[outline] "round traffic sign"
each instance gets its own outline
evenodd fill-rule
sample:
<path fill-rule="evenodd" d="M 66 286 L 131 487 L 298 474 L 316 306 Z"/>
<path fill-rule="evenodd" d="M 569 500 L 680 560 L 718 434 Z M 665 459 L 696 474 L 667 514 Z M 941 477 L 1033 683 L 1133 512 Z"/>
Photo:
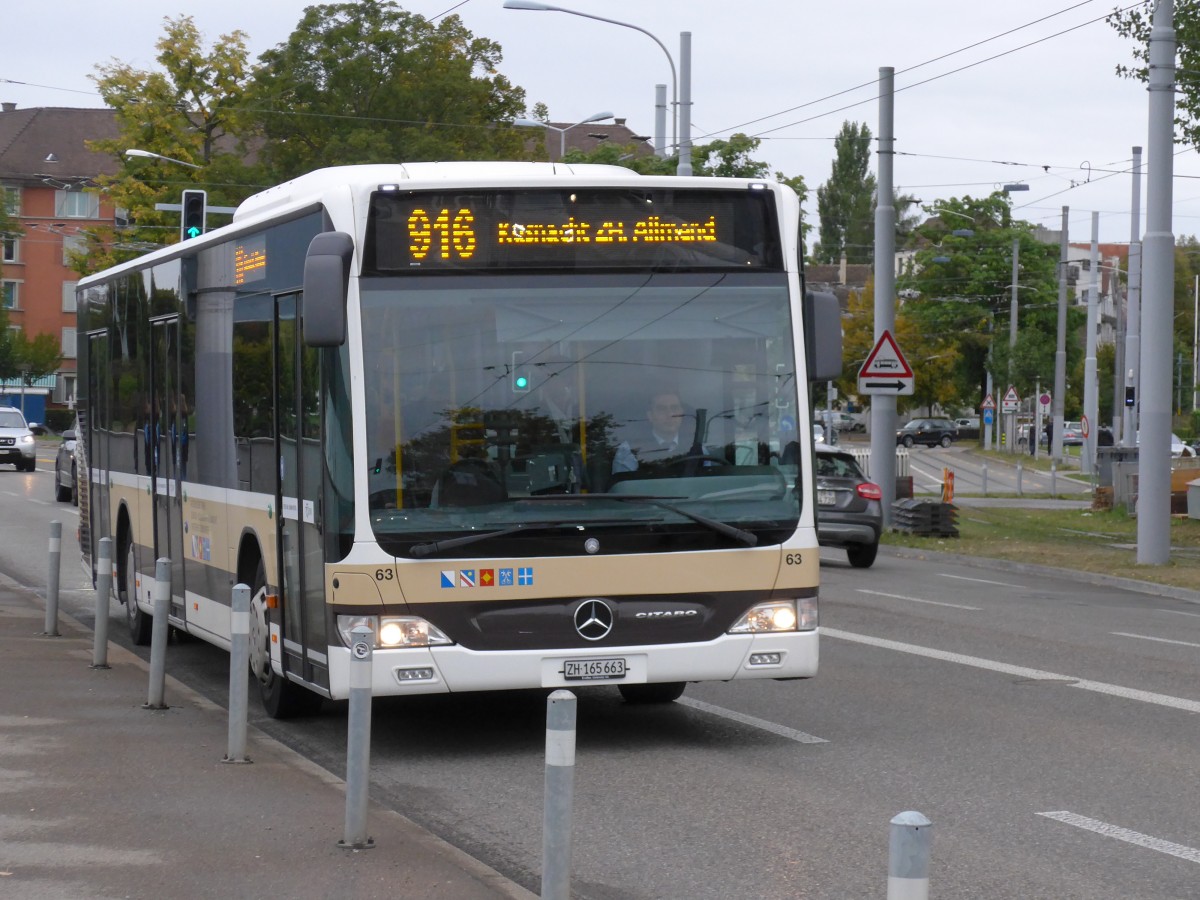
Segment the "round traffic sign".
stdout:
<path fill-rule="evenodd" d="M 1081 426 L 1082 434 L 1085 439 L 1090 437 L 1090 424 L 1087 416 L 1085 414 L 1081 419 Z"/>
<path fill-rule="evenodd" d="M 1048 407 L 1051 402 L 1051 395 L 1047 392 L 1042 392 L 1039 397 L 1039 403 L 1044 407 Z"/>

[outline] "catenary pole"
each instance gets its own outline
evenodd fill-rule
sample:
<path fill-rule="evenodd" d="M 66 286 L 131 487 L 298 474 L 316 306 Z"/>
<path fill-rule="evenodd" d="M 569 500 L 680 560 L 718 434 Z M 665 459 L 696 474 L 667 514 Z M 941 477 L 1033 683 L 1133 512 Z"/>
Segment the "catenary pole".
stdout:
<path fill-rule="evenodd" d="M 1057 326 L 1057 346 L 1055 358 L 1054 391 L 1052 401 L 1053 414 L 1051 456 L 1052 460 L 1060 462 L 1063 458 L 1062 433 L 1063 429 L 1066 386 L 1066 332 L 1067 310 L 1067 278 L 1069 207 L 1063 205 L 1060 238 L 1059 282 Z"/>
<path fill-rule="evenodd" d="M 894 138 L 893 132 L 894 67 L 880 67 L 879 72 L 879 124 L 877 182 L 877 205 L 875 214 L 874 255 L 874 336 L 877 344 L 885 330 L 893 333 L 895 320 L 894 222 L 893 189 Z M 890 527 L 892 519 L 891 506 L 896 497 L 896 395 L 877 394 L 872 397 L 870 466 L 873 479 L 883 490 L 882 523 L 885 531 Z"/>
<path fill-rule="evenodd" d="M 1085 344 L 1084 411 L 1089 426 L 1087 434 L 1083 439 L 1081 470 L 1082 474 L 1090 474 L 1094 471 L 1095 449 L 1097 445 L 1098 418 L 1099 406 L 1098 400 L 1097 343 L 1097 328 L 1099 289 L 1099 213 L 1093 211 L 1091 221 L 1090 268 L 1091 274 L 1087 306 L 1087 330 Z"/>
<path fill-rule="evenodd" d="M 1172 231 L 1172 188 L 1174 143 L 1175 37 L 1172 0 L 1160 0 L 1154 9 L 1149 44 L 1149 121 L 1147 151 L 1147 216 L 1143 252 L 1144 262 L 1142 327 L 1144 348 L 1140 361 L 1140 429 L 1138 474 L 1137 563 L 1165 565 L 1170 559 L 1170 485 L 1171 379 L 1174 267 L 1174 237 Z"/>
<path fill-rule="evenodd" d="M 1142 148 L 1136 145 L 1132 150 L 1132 183 L 1131 234 L 1129 250 L 1127 316 L 1123 381 L 1125 387 L 1132 392 L 1133 402 L 1124 406 L 1123 442 L 1126 447 L 1137 446 L 1137 418 L 1138 386 L 1140 375 L 1141 273 L 1141 254 L 1140 207 Z"/>

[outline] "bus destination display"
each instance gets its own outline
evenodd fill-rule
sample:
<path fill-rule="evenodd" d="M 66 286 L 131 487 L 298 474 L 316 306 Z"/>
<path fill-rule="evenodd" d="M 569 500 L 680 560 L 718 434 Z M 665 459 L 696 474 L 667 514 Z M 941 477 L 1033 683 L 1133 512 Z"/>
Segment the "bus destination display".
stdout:
<path fill-rule="evenodd" d="M 266 275 L 267 255 L 265 236 L 260 234 L 246 238 L 234 246 L 234 284 L 238 286 L 264 279 Z"/>
<path fill-rule="evenodd" d="M 717 267 L 779 268 L 778 242 L 770 239 L 773 198 L 768 191 L 640 191 L 595 189 L 588 192 L 555 190 L 465 194 L 375 194 L 368 240 L 368 268 L 381 274 L 405 271 L 459 271 L 480 269 L 631 268 L 659 265 L 705 269 Z"/>

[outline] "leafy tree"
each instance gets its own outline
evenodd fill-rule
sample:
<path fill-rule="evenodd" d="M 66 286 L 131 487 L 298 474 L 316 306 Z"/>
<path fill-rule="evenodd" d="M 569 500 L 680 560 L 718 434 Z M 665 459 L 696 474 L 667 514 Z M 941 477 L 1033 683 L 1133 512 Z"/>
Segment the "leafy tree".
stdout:
<path fill-rule="evenodd" d="M 9 318 L 7 310 L 0 305 L 0 382 L 14 379 L 20 374 L 19 361 L 18 336 L 16 332 L 9 328 Z"/>
<path fill-rule="evenodd" d="M 960 399 L 954 375 L 958 360 L 958 349 L 954 340 L 924 332 L 920 318 L 905 303 L 897 309 L 893 336 L 914 373 L 914 394 L 897 397 L 897 410 L 901 412 L 924 407 L 931 413 L 934 405 L 945 407 L 959 404 Z M 857 394 L 857 374 L 876 343 L 874 331 L 874 280 L 869 278 L 863 289 L 851 293 L 843 323 L 843 371 L 838 383 L 839 393 L 845 397 Z M 870 395 L 859 398 L 863 405 L 870 407 Z"/>
<path fill-rule="evenodd" d="M 272 182 L 283 180 L 328 165 L 447 159 L 521 159 L 526 155 L 521 131 L 501 124 L 524 114 L 525 92 L 495 70 L 503 58 L 498 43 L 471 35 L 457 16 L 448 16 L 435 24 L 388 1 L 315 5 L 307 8 L 288 41 L 262 54 L 252 90 L 265 141 L 259 153 Z"/>
<path fill-rule="evenodd" d="M 818 242 L 814 250 L 814 257 L 819 262 L 836 264 L 844 254 L 850 263 L 864 263 L 870 261 L 874 238 L 874 203 L 876 179 L 869 171 L 872 135 L 868 125 L 846 121 L 834 141 L 835 155 L 830 178 L 817 189 L 818 212 L 820 225 Z"/>
<path fill-rule="evenodd" d="M 1106 20 L 1119 34 L 1133 42 L 1134 65 L 1117 64 L 1116 71 L 1119 76 L 1148 82 L 1148 60 L 1149 38 L 1153 16 L 1153 4 L 1138 4 L 1115 10 Z M 1181 73 L 1200 71 L 1200 0 L 1174 0 L 1173 20 L 1177 47 L 1177 66 Z M 1179 129 L 1178 141 L 1194 147 L 1200 142 L 1200 83 L 1193 77 L 1180 77 L 1176 86 L 1176 123 Z"/>
<path fill-rule="evenodd" d="M 961 404 L 975 408 L 984 394 L 987 370 L 992 372 L 995 386 L 1012 382 L 1023 396 L 1032 391 L 1039 377 L 1043 386 L 1052 380 L 1057 339 L 1057 247 L 1034 239 L 1031 224 L 1012 221 L 1007 198 L 999 191 L 985 198 L 948 199 L 937 208 L 925 207 L 933 216 L 915 230 L 912 245 L 917 247 L 913 268 L 897 280 L 906 307 L 928 338 L 954 342 L 958 355 L 953 377 Z M 1010 354 L 1007 325 L 1011 304 L 1013 238 L 1019 240 L 1018 313 L 1020 318 L 1016 345 Z M 1078 329 L 1077 316 L 1072 327 Z"/>
<path fill-rule="evenodd" d="M 89 229 L 86 250 L 78 255 L 73 266 L 81 272 L 100 268 L 178 239 L 179 213 L 155 211 L 156 203 L 178 202 L 184 188 L 200 187 L 209 191 L 209 205 L 235 205 L 252 190 L 249 186 L 253 173 L 244 166 L 245 141 L 255 129 L 255 119 L 245 100 L 250 74 L 244 33 L 237 31 L 221 36 L 211 48 L 204 48 L 202 37 L 191 17 L 165 18 L 164 34 L 156 43 L 158 70 L 140 70 L 120 61 L 98 66 L 94 80 L 106 104 L 114 109 L 119 132 L 116 139 L 89 141 L 91 149 L 112 154 L 122 165 L 116 176 L 98 178 L 98 188 L 125 212 L 130 225 L 116 233 L 111 229 Z M 170 162 L 140 158 L 125 159 L 124 150 L 135 147 L 201 167 L 196 169 Z"/>

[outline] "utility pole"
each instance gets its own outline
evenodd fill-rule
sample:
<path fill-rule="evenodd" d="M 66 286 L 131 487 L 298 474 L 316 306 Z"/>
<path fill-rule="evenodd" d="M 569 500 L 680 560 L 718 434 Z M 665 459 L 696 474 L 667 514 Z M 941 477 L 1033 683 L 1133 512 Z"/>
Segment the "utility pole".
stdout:
<path fill-rule="evenodd" d="M 1143 317 L 1144 352 L 1140 354 L 1140 433 L 1138 471 L 1137 563 L 1166 565 L 1170 558 L 1170 507 L 1171 359 L 1173 318 L 1174 240 L 1172 226 L 1176 35 L 1173 26 L 1173 0 L 1158 0 L 1153 15 L 1149 43 L 1149 91 L 1147 225 L 1143 244 L 1145 307 Z"/>
<path fill-rule="evenodd" d="M 1062 435 L 1064 419 L 1064 405 L 1066 389 L 1066 331 L 1067 311 L 1068 241 L 1069 207 L 1063 205 L 1060 238 L 1060 253 L 1057 329 L 1057 346 L 1055 358 L 1055 370 L 1054 391 L 1052 401 L 1053 417 L 1051 455 L 1052 460 L 1059 462 L 1063 461 L 1063 450 Z"/>
<path fill-rule="evenodd" d="M 1099 237 L 1099 212 L 1093 212 L 1091 222 L 1090 270 L 1091 274 L 1087 306 L 1087 331 L 1085 345 L 1084 412 L 1088 425 L 1081 452 L 1081 474 L 1090 474 L 1094 471 L 1095 451 L 1099 424 L 1098 413 L 1097 334 L 1098 307 L 1100 282 L 1098 245 Z"/>
<path fill-rule="evenodd" d="M 1139 401 L 1138 388 L 1140 375 L 1141 263 L 1140 199 L 1142 148 L 1136 145 L 1132 151 L 1132 183 L 1131 234 L 1129 251 L 1127 319 L 1123 381 L 1125 387 L 1123 435 L 1125 447 L 1137 447 L 1138 418 L 1137 405 Z"/>
<path fill-rule="evenodd" d="M 879 114 L 877 184 L 877 203 L 874 225 L 874 334 L 877 345 L 884 332 L 893 333 L 895 320 L 895 228 L 893 198 L 894 135 L 893 130 L 894 89 L 894 67 L 880 67 L 879 72 Z M 870 470 L 873 479 L 883 490 L 882 523 L 885 531 L 891 526 L 891 506 L 896 497 L 896 399 L 894 395 L 878 394 L 872 397 Z"/>

